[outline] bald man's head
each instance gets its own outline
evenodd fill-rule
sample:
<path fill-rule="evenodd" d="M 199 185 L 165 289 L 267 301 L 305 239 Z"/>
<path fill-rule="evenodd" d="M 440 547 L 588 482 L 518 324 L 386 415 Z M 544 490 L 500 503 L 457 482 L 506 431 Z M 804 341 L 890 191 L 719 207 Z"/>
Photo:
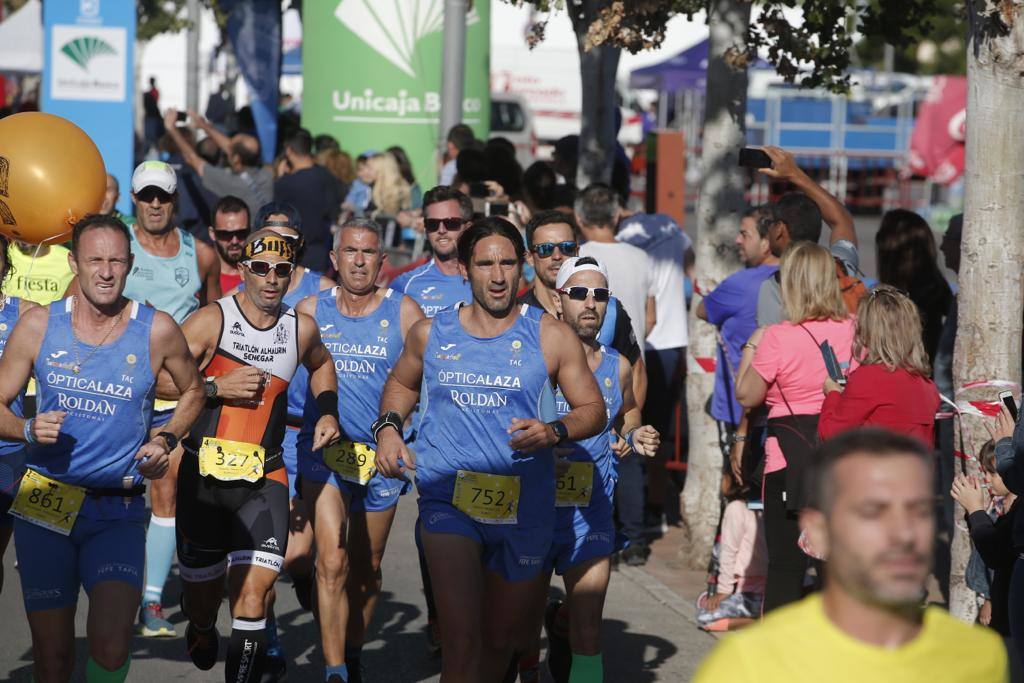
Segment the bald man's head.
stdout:
<path fill-rule="evenodd" d="M 260 155 L 260 146 L 258 141 L 254 136 L 246 134 L 237 134 L 231 138 L 231 149 L 232 155 L 242 167 L 254 167 L 259 166 L 261 162 Z"/>

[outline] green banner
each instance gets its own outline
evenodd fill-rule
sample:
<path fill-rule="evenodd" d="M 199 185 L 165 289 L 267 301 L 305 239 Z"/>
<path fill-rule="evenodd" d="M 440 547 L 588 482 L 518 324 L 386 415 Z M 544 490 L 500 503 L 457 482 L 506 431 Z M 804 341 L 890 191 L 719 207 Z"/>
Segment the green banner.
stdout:
<path fill-rule="evenodd" d="M 425 190 L 436 184 L 441 92 L 444 0 L 321 0 L 303 4 L 303 86 L 302 123 L 314 134 L 332 134 L 353 157 L 367 150 L 382 151 L 395 144 L 403 147 L 411 159 L 418 183 Z M 489 74 L 490 0 L 475 0 L 467 18 L 463 121 L 471 126 L 479 138 L 486 139 L 490 121 Z"/>

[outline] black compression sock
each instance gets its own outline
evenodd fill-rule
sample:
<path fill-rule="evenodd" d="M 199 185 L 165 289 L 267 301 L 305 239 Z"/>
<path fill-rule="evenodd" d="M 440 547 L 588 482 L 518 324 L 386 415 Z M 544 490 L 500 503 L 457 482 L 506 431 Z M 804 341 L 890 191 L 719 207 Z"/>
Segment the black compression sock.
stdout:
<path fill-rule="evenodd" d="M 225 682 L 230 683 L 254 683 L 260 681 L 263 673 L 266 651 L 265 618 L 255 619 L 239 617 L 233 620 L 230 641 L 225 664 Z"/>

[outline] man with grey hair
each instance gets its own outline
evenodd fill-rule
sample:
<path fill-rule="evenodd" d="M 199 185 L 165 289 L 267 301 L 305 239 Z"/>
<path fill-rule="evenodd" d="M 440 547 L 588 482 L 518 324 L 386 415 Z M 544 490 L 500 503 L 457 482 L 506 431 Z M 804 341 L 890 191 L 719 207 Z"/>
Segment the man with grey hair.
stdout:
<path fill-rule="evenodd" d="M 642 344 L 656 322 L 655 288 L 651 258 L 642 249 L 616 240 L 616 233 L 621 211 L 617 194 L 607 185 L 595 183 L 582 190 L 574 205 L 577 222 L 586 241 L 579 249 L 580 256 L 589 256 L 604 264 L 608 272 L 608 282 L 611 292 L 624 306 L 632 321 L 637 342 Z M 622 533 L 628 538 L 630 544 L 621 554 L 621 559 L 631 566 L 645 565 L 647 554 L 647 545 L 644 527 L 645 493 L 645 462 L 634 453 L 624 456 L 618 463 L 619 479 L 615 494 L 615 502 Z M 654 401 L 669 401 L 668 395 L 653 396 Z M 637 400 L 639 408 L 643 409 L 644 401 Z"/>
<path fill-rule="evenodd" d="M 834 680 L 880 681 L 939 680 L 951 682 L 995 683 L 1007 680 L 1007 655 L 997 633 L 961 623 L 937 607 L 921 608 L 933 552 L 935 529 L 931 450 L 911 437 L 879 429 L 859 429 L 827 441 L 816 454 L 810 493 L 813 507 L 803 510 L 800 523 L 812 552 L 828 560 L 823 591 L 772 613 L 761 623 L 723 640 L 697 672 L 695 683 L 715 681 L 811 681 Z"/>
<path fill-rule="evenodd" d="M 410 326 L 425 317 L 415 300 L 391 289 L 376 287 L 377 277 L 386 259 L 380 227 L 373 219 L 357 218 L 346 221 L 336 233 L 331 260 L 337 271 L 339 286 L 302 300 L 296 310 L 314 317 L 334 362 L 339 388 L 337 400 L 343 439 L 336 445 L 318 451 L 311 447 L 318 411 L 308 400 L 298 443 L 299 468 L 302 482 L 302 495 L 313 522 L 316 544 L 316 593 L 326 680 L 347 680 L 348 671 L 359 672 L 361 646 L 381 589 L 380 565 L 399 499 L 410 487 L 405 479 L 385 477 L 376 471 L 374 441 L 370 428 L 376 418 L 385 380 L 401 353 Z"/>

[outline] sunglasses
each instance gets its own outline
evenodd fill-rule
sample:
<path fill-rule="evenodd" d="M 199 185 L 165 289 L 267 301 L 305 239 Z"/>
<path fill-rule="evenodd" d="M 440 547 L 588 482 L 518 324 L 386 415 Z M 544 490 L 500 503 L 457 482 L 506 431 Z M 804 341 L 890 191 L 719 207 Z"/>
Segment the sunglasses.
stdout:
<path fill-rule="evenodd" d="M 272 269 L 277 278 L 286 278 L 290 277 L 294 269 L 294 264 L 288 261 L 273 263 L 261 260 L 250 259 L 242 263 L 255 275 L 261 277 L 266 277 Z"/>
<path fill-rule="evenodd" d="M 456 231 L 461 229 L 465 223 L 465 219 L 457 217 L 452 217 L 448 218 L 428 218 L 424 219 L 424 225 L 426 232 L 431 233 L 438 231 L 443 226 L 449 231 Z"/>
<path fill-rule="evenodd" d="M 566 242 L 554 243 L 550 242 L 546 243 L 540 243 L 533 246 L 532 251 L 540 257 L 545 258 L 550 257 L 554 252 L 557 247 L 563 255 L 567 257 L 573 257 L 577 255 L 579 247 L 578 243 L 574 241 L 564 241 Z"/>
<path fill-rule="evenodd" d="M 250 229 L 236 230 L 213 229 L 217 241 L 230 242 L 236 239 L 243 242 L 250 233 Z"/>
<path fill-rule="evenodd" d="M 560 293 L 565 294 L 571 299 L 577 301 L 585 301 L 589 296 L 593 296 L 595 302 L 599 302 L 604 303 L 609 301 L 610 295 L 610 289 L 602 287 L 592 288 L 581 286 L 571 286 L 573 287 L 563 288 L 558 290 Z"/>
<path fill-rule="evenodd" d="M 154 199 L 158 200 L 160 204 L 166 204 L 173 201 L 173 195 L 168 193 L 163 190 L 153 186 L 148 186 L 139 191 L 135 196 L 140 202 L 146 204 L 152 203 Z"/>

